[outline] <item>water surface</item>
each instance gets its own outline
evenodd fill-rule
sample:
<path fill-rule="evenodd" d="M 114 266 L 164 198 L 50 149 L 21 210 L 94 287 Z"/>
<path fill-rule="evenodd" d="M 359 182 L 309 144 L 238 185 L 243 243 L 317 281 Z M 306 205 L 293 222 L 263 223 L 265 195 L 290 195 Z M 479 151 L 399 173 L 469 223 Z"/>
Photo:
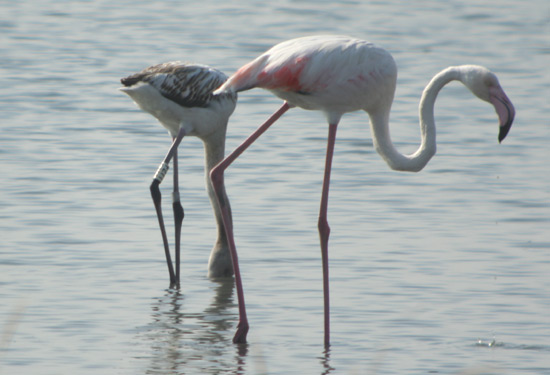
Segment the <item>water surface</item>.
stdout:
<path fill-rule="evenodd" d="M 316 0 L 185 4 L 173 1 L 41 1 L 3 2 L 0 6 L 0 167 L 1 175 L 0 214 L 0 374 L 541 374 L 550 373 L 550 234 L 549 104 L 550 82 L 549 4 L 543 1 L 421 1 L 411 4 L 395 1 L 349 1 L 333 3 Z M 225 179 L 232 206 L 251 329 L 247 347 L 230 343 L 237 321 L 236 297 L 231 283 L 213 282 L 206 277 L 206 264 L 216 231 L 204 186 L 202 142 L 185 138 L 180 148 L 182 198 L 185 209 L 182 289 L 169 290 L 160 236 L 148 191 L 149 181 L 169 146 L 169 137 L 151 116 L 141 112 L 118 90 L 118 79 L 155 63 L 177 60 L 205 63 L 230 73 L 277 42 L 306 34 L 347 34 L 373 41 L 392 52 L 400 70 L 391 127 L 394 141 L 401 152 L 413 152 L 419 143 L 417 105 L 422 88 L 435 73 L 446 66 L 467 63 L 482 64 L 496 72 L 518 112 L 508 138 L 499 146 L 495 112 L 456 83 L 441 92 L 436 108 L 439 153 L 420 174 L 393 173 L 373 150 L 365 113 L 347 114 L 339 127 L 329 204 L 332 307 L 332 347 L 323 350 L 321 268 L 316 225 L 327 130 L 322 114 L 293 109 L 230 168 Z M 280 100 L 259 89 L 243 93 L 230 123 L 226 148 L 233 149 L 280 104 Z M 164 184 L 163 195 L 170 197 L 169 183 Z"/>

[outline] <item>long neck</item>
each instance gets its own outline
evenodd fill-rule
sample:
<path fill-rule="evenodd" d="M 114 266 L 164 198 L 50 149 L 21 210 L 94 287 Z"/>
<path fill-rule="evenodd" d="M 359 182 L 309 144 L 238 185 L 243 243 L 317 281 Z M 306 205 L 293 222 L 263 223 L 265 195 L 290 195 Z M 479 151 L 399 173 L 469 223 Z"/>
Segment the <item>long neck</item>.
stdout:
<path fill-rule="evenodd" d="M 225 139 L 225 131 L 221 135 L 219 131 L 217 134 L 212 135 L 207 138 L 203 139 L 205 151 L 205 172 L 206 186 L 208 194 L 213 210 L 216 221 L 218 237 L 216 243 L 216 244 L 226 248 L 227 245 L 227 237 L 224 228 L 220 210 L 209 175 L 211 169 L 224 159 Z M 229 201 L 226 194 L 225 187 L 223 187 L 223 196 L 229 207 Z"/>
<path fill-rule="evenodd" d="M 420 101 L 419 110 L 419 115 L 421 135 L 421 144 L 417 151 L 409 155 L 405 155 L 398 152 L 391 141 L 389 126 L 389 118 L 390 106 L 374 113 L 370 113 L 371 127 L 375 147 L 377 151 L 392 169 L 396 170 L 417 172 L 424 168 L 431 158 L 436 152 L 436 131 L 434 117 L 434 103 L 437 96 L 442 87 L 446 85 L 449 81 L 460 79 L 460 74 L 458 70 L 452 67 L 444 70 L 434 76 L 424 90 Z"/>

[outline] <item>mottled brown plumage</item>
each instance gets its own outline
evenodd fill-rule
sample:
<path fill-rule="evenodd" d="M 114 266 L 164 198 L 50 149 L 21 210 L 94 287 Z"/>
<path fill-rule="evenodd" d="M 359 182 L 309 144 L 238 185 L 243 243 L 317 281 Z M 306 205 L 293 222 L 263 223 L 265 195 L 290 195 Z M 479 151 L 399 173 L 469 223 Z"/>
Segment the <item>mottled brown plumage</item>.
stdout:
<path fill-rule="evenodd" d="M 122 79 L 121 82 L 125 87 L 130 87 L 141 83 L 147 83 L 155 88 L 165 97 L 184 107 L 208 107 L 213 97 L 212 92 L 226 81 L 227 77 L 222 73 L 217 70 L 207 66 L 198 64 L 189 64 L 176 61 L 155 65 Z"/>

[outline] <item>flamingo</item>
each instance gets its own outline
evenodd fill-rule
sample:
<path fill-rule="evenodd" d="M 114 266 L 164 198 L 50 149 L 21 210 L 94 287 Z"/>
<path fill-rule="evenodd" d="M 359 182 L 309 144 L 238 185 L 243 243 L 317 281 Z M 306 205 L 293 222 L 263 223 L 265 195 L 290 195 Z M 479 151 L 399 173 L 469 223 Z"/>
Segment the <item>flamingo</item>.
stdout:
<path fill-rule="evenodd" d="M 176 62 L 169 62 L 148 67 L 142 71 L 121 79 L 123 86 L 120 90 L 125 93 L 143 110 L 154 116 L 169 133 L 173 140 L 169 150 L 154 176 L 150 188 L 161 232 L 170 279 L 170 287 L 178 287 L 180 280 L 180 246 L 181 230 L 184 213 L 180 198 L 179 190 L 177 149 L 184 136 L 197 136 L 204 142 L 205 156 L 206 186 L 217 223 L 217 239 L 211 252 L 208 265 L 208 275 L 213 278 L 233 275 L 233 271 L 227 243 L 227 238 L 217 200 L 207 173 L 224 158 L 224 154 L 226 131 L 228 120 L 236 105 L 237 93 L 230 93 L 214 96 L 211 92 L 227 80 L 227 76 L 221 72 L 205 65 Z M 175 225 L 175 272 L 173 266 L 161 208 L 161 195 L 159 187 L 169 168 L 169 164 L 172 159 L 174 168 L 172 202 Z M 226 210 L 230 213 L 229 201 L 223 185 L 217 192 L 223 199 Z M 230 222 L 231 218 L 224 218 Z"/>
<path fill-rule="evenodd" d="M 324 306 L 324 343 L 327 348 L 330 344 L 328 242 L 330 231 L 327 215 L 330 176 L 337 126 L 344 113 L 363 109 L 369 115 L 374 147 L 387 164 L 394 170 L 419 172 L 436 152 L 436 133 L 434 119 L 434 104 L 437 94 L 444 85 L 454 80 L 461 81 L 476 97 L 493 104 L 500 121 L 499 143 L 505 138 L 513 122 L 515 109 L 501 87 L 496 76 L 485 67 L 470 65 L 449 67 L 434 76 L 424 90 L 419 105 L 421 144 L 417 151 L 410 155 L 404 155 L 398 152 L 392 143 L 389 130 L 389 117 L 396 85 L 397 67 L 390 53 L 383 49 L 365 41 L 344 36 L 309 36 L 286 41 L 276 45 L 252 61 L 238 69 L 214 94 L 236 93 L 258 87 L 268 90 L 285 101 L 282 106 L 238 147 L 209 173 L 218 197 L 234 266 L 236 259 L 236 251 L 229 209 L 222 193 L 224 170 L 251 144 L 291 107 L 299 107 L 309 110 L 321 110 L 326 116 L 329 127 L 325 166 L 318 223 L 322 258 Z M 235 279 L 239 300 L 240 320 L 233 342 L 245 342 L 248 326 L 240 277 Z"/>

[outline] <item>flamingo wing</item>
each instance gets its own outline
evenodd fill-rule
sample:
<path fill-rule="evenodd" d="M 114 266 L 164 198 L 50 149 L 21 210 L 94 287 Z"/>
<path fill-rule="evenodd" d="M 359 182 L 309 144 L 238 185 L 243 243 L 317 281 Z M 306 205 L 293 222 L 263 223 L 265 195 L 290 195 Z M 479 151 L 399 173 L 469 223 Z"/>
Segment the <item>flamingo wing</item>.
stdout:
<path fill-rule="evenodd" d="M 321 35 L 294 39 L 276 45 L 254 60 L 242 67 L 225 82 L 215 93 L 227 91 L 239 92 L 258 87 L 274 91 L 277 95 L 291 92 L 304 95 L 330 91 L 346 92 L 345 86 L 355 86 L 359 89 L 366 90 L 363 86 L 367 84 L 372 85 L 373 81 L 382 81 L 384 76 L 396 76 L 396 67 L 392 57 L 387 51 L 372 44 L 364 41 L 343 36 L 325 36 Z"/>
<path fill-rule="evenodd" d="M 138 73 L 122 79 L 121 82 L 124 86 L 129 87 L 142 83 L 146 83 L 158 90 L 161 95 L 184 107 L 208 107 L 213 96 L 212 92 L 226 81 L 227 77 L 222 72 L 204 65 L 194 64 L 187 64 L 179 62 L 170 62 L 151 66 Z"/>

